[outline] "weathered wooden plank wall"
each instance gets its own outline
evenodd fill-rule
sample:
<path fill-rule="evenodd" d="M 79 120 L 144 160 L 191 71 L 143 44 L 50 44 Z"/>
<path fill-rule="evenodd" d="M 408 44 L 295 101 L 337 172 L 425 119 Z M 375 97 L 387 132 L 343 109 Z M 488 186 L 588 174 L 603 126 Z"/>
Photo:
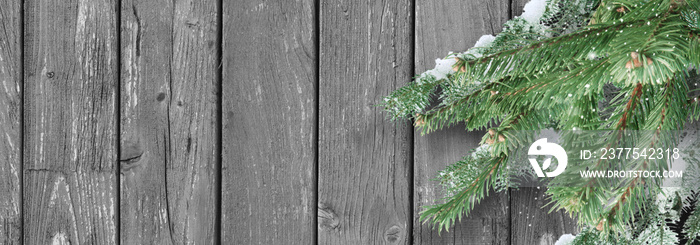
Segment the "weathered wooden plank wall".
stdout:
<path fill-rule="evenodd" d="M 233 3 L 224 1 L 223 10 L 223 163 L 222 244 L 272 244 L 276 243 L 311 244 L 315 239 L 316 180 L 315 161 L 316 157 L 317 83 L 317 61 L 315 19 L 315 2 L 311 0 L 283 1 L 244 0 Z"/>
<path fill-rule="evenodd" d="M 122 61 L 121 108 L 120 202 L 121 208 L 121 244 L 187 244 L 195 243 L 213 244 L 216 240 L 217 205 L 218 147 L 218 48 L 218 6 L 215 0 L 197 1 L 145 1 L 121 0 L 121 57 Z"/>
<path fill-rule="evenodd" d="M 419 219 L 422 206 L 432 204 L 444 195 L 436 182 L 431 180 L 437 177 L 437 171 L 444 169 L 447 165 L 455 163 L 477 146 L 484 132 L 467 132 L 462 124 L 423 136 L 419 131 L 415 131 L 415 178 L 414 239 L 415 244 L 507 244 L 509 240 L 509 214 L 507 193 L 494 194 L 475 208 L 471 213 L 448 232 L 439 233 L 428 224 L 423 224 Z M 509 0 L 480 0 L 474 1 L 452 0 L 417 0 L 415 61 L 417 74 L 433 68 L 435 64 L 434 60 L 445 56 L 451 51 L 458 52 L 470 48 L 483 35 L 499 33 L 502 24 L 509 19 Z"/>
<path fill-rule="evenodd" d="M 366 1 L 344 0 L 340 1 L 320 1 L 320 88 L 319 125 L 319 193 L 319 244 L 405 244 L 410 242 L 411 224 L 410 180 L 411 176 L 411 126 L 406 123 L 395 124 L 386 121 L 384 114 L 374 106 L 387 94 L 410 81 L 412 74 L 412 34 L 413 2 L 408 0 Z"/>
<path fill-rule="evenodd" d="M 0 244 L 19 244 L 21 237 L 21 194 L 20 190 L 21 176 L 21 148 L 22 144 L 21 137 L 21 92 L 22 70 L 21 41 L 22 37 L 21 28 L 21 2 L 17 0 L 1 0 L 0 5 L 0 52 L 0 80 L 2 84 L 0 91 L 0 197 Z"/>
<path fill-rule="evenodd" d="M 23 203 L 24 243 L 32 244 L 115 244 L 118 229 L 115 213 L 117 204 L 117 130 L 116 103 L 119 55 L 116 2 L 111 0 L 72 1 L 29 0 L 25 2 L 24 41 L 25 58 L 24 109 L 24 187 Z"/>
<path fill-rule="evenodd" d="M 376 105 L 383 96 L 410 81 L 413 75 L 432 68 L 434 59 L 469 48 L 483 34 L 496 34 L 504 21 L 519 14 L 526 0 L 389 0 L 385 1 L 309 0 L 287 1 L 244 0 L 233 3 L 219 0 L 194 1 L 84 0 L 57 1 L 41 0 L 0 0 L 0 79 L 4 88 L 0 89 L 0 243 L 5 244 L 278 244 L 547 244 L 577 228 L 563 213 L 547 214 L 542 190 L 533 188 L 492 195 L 448 233 L 439 234 L 417 219 L 422 208 L 443 194 L 431 179 L 446 165 L 455 162 L 477 144 L 483 133 L 467 133 L 461 125 L 423 137 L 408 122 L 390 123 Z"/>

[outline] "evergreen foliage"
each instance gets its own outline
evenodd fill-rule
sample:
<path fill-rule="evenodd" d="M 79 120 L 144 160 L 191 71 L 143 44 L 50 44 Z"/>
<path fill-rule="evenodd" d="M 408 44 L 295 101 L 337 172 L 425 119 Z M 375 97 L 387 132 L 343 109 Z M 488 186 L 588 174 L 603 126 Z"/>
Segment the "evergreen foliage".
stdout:
<path fill-rule="evenodd" d="M 641 137 L 633 144 L 638 147 L 675 144 L 679 136 L 663 132 L 683 129 L 687 121 L 700 119 L 700 107 L 696 91 L 688 87 L 688 78 L 697 75 L 696 68 L 700 67 L 700 0 L 547 0 L 546 10 L 536 21 L 522 17 L 507 22 L 502 33 L 495 37 L 485 38 L 474 48 L 462 53 L 455 53 L 437 61 L 438 67 L 417 77 L 415 81 L 385 97 L 381 104 L 392 120 L 410 119 L 424 134 L 463 122 L 468 130 L 487 130 L 480 147 L 461 161 L 441 172 L 438 179 L 446 188 L 446 197 L 438 204 L 426 207 L 420 219 L 432 223 L 439 230 L 448 229 L 493 190 L 499 191 L 518 186 L 507 178 L 511 174 L 505 166 L 513 150 L 531 142 L 530 136 L 514 133 L 518 131 L 537 131 L 549 128 L 560 130 L 608 130 L 613 133 L 598 140 L 601 145 L 620 146 L 619 134 L 632 130 L 645 130 L 657 133 Z M 651 241 L 676 243 L 678 239 L 665 222 L 678 216 L 667 209 L 662 210 L 656 202 L 663 199 L 655 194 L 668 194 L 678 201 L 685 191 L 677 190 L 670 192 L 661 187 L 658 180 L 631 179 L 612 189 L 585 186 L 571 187 L 564 178 L 556 177 L 548 190 L 554 209 L 563 209 L 576 217 L 587 228 L 575 239 L 574 244 L 605 244 L 614 240 L 640 244 Z M 693 237 L 700 235 L 700 214 L 693 213 L 683 227 L 685 233 Z M 631 169 L 666 169 L 661 162 L 641 160 L 624 162 Z M 633 228 L 636 232 L 628 235 L 625 231 Z"/>

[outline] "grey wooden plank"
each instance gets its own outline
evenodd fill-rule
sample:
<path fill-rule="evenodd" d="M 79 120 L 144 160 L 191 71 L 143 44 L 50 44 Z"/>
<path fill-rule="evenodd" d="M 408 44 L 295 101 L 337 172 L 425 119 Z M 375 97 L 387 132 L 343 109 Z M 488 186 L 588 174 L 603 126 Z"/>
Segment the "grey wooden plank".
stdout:
<path fill-rule="evenodd" d="M 223 117 L 222 200 L 222 244 L 312 244 L 315 239 L 315 178 L 317 99 L 315 23 L 315 0 L 285 1 L 246 0 L 233 2 L 223 1 Z"/>
<path fill-rule="evenodd" d="M 21 0 L 0 0 L 0 19 L 0 80 L 2 84 L 0 91 L 0 225 L 0 244 L 21 244 L 21 224 L 20 211 L 21 207 L 20 180 L 21 162 L 20 158 L 22 141 L 20 133 L 21 129 L 20 123 L 21 107 L 21 36 Z"/>
<path fill-rule="evenodd" d="M 415 198 L 414 213 L 414 244 L 508 244 L 509 223 L 508 197 L 507 193 L 493 194 L 475 207 L 468 216 L 456 224 L 450 231 L 440 234 L 428 224 L 424 224 L 418 220 L 422 206 L 434 204 L 443 194 L 436 181 L 432 181 L 437 175 L 438 171 L 459 160 L 471 150 L 477 146 L 484 132 L 466 132 L 462 124 L 423 136 L 417 131 L 415 137 L 414 194 Z M 450 0 L 418 0 L 416 8 L 416 53 L 415 57 L 416 73 L 420 73 L 433 68 L 435 59 L 445 57 L 449 51 L 464 51 L 472 46 L 483 35 L 499 33 L 504 22 L 509 18 L 509 0 L 480 0 L 472 1 Z"/>
<path fill-rule="evenodd" d="M 520 16 L 523 12 L 523 9 L 525 5 L 526 4 L 532 0 L 509 0 L 511 1 L 511 5 L 512 17 Z"/>
<path fill-rule="evenodd" d="M 390 123 L 381 109 L 375 106 L 385 96 L 395 89 L 407 83 L 412 78 L 412 30 L 413 0 L 361 1 L 327 1 L 321 1 L 320 33 L 319 182 L 319 207 L 318 214 L 319 244 L 410 244 L 410 223 L 411 133 L 409 123 Z"/>
<path fill-rule="evenodd" d="M 115 218 L 117 188 L 116 183 L 116 110 L 115 106 L 118 54 L 117 39 L 116 2 L 111 0 L 82 0 L 78 1 L 28 0 L 25 4 L 25 41 L 24 146 L 24 201 L 23 208 L 25 244 L 115 244 L 117 227 Z"/>
<path fill-rule="evenodd" d="M 156 1 L 122 0 L 121 5 L 122 49 L 121 118 L 121 195 L 120 240 L 122 244 L 214 244 L 217 239 L 216 234 L 217 184 L 218 167 L 217 163 L 218 113 L 218 45 L 217 0 L 196 1 L 192 0 L 179 1 L 163 0 Z"/>
<path fill-rule="evenodd" d="M 517 190 L 511 190 L 511 230 L 512 244 L 554 244 L 562 234 L 577 234 L 578 232 L 576 221 L 563 211 L 549 213 L 551 206 L 544 206 L 550 201 L 549 197 L 545 194 L 546 188 L 541 188 L 528 187 Z"/>

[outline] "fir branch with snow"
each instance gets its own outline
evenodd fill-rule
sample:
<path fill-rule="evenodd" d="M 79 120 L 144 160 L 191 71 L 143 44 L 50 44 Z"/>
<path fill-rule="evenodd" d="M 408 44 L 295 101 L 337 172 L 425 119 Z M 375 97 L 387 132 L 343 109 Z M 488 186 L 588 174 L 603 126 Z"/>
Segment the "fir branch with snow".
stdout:
<path fill-rule="evenodd" d="M 648 130 L 665 131 L 682 129 L 687 121 L 700 118 L 700 103 L 688 85 L 688 78 L 698 74 L 692 70 L 700 66 L 700 0 L 644 0 L 640 1 L 570 0 L 534 0 L 526 5 L 524 14 L 507 22 L 499 35 L 482 37 L 472 49 L 436 60 L 436 67 L 416 77 L 415 81 L 385 97 L 381 104 L 392 120 L 410 119 L 424 134 L 463 122 L 469 130 L 488 130 L 477 152 L 443 171 L 438 178 L 446 189 L 446 196 L 440 204 L 425 207 L 420 219 L 433 224 L 440 230 L 447 229 L 464 216 L 493 189 L 497 191 L 516 186 L 508 181 L 506 166 L 512 149 L 525 140 L 519 139 L 515 131 L 537 131 L 549 128 L 560 130 L 610 130 L 621 133 L 626 130 Z M 663 219 L 677 216 L 672 208 L 641 204 L 678 199 L 655 195 L 665 193 L 659 182 L 636 178 L 614 190 L 585 187 L 550 187 L 547 191 L 555 208 L 565 210 L 577 218 L 582 225 L 593 228 L 577 236 L 573 243 L 579 240 L 587 240 L 592 233 L 600 241 L 624 235 L 625 228 L 640 228 L 629 241 L 656 237 L 668 242 L 672 240 Z M 658 136 L 637 143 L 650 146 L 674 143 L 676 136 Z M 638 168 L 663 168 L 660 162 L 630 162 Z M 659 218 L 640 225 L 634 217 L 640 214 L 651 214 Z M 614 99 L 608 99 L 609 87 L 614 88 Z M 692 222 L 688 226 L 688 231 L 700 230 Z M 563 183 L 562 179 L 554 178 L 553 183 Z M 610 137 L 608 142 L 613 145 L 615 137 Z M 645 183 L 647 188 L 638 187 L 639 183 Z"/>

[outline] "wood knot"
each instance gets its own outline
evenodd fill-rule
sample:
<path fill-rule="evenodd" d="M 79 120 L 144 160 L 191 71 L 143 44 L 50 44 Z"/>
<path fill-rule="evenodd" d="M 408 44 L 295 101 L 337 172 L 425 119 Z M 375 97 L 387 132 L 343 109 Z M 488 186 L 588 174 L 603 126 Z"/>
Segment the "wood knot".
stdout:
<path fill-rule="evenodd" d="M 235 126 L 235 122 L 234 113 L 231 111 L 230 111 L 226 113 L 226 117 L 224 121 L 226 123 L 222 126 L 226 129 L 230 128 Z"/>
<path fill-rule="evenodd" d="M 339 219 L 338 217 L 332 208 L 323 203 L 319 203 L 318 208 L 318 229 L 324 231 L 329 231 L 338 229 L 340 225 Z"/>
<path fill-rule="evenodd" d="M 384 236 L 385 242 L 393 244 L 397 243 L 402 240 L 403 234 L 403 229 L 396 225 L 393 225 L 385 231 Z"/>
<path fill-rule="evenodd" d="M 194 20 L 190 19 L 190 20 L 185 21 L 185 26 L 188 28 L 193 29 L 197 29 L 199 26 L 199 22 L 198 20 Z"/>
<path fill-rule="evenodd" d="M 49 78 L 53 78 L 55 75 L 56 74 L 52 71 L 48 72 L 47 71 L 46 76 Z"/>
<path fill-rule="evenodd" d="M 164 100 L 166 96 L 166 94 L 164 93 L 159 93 L 156 99 L 158 100 L 156 101 L 160 101 L 159 102 Z"/>
<path fill-rule="evenodd" d="M 143 149 L 139 143 L 131 142 L 125 142 L 124 146 L 121 152 L 120 162 L 121 164 L 121 172 L 123 173 L 137 166 L 142 157 L 144 153 Z"/>

